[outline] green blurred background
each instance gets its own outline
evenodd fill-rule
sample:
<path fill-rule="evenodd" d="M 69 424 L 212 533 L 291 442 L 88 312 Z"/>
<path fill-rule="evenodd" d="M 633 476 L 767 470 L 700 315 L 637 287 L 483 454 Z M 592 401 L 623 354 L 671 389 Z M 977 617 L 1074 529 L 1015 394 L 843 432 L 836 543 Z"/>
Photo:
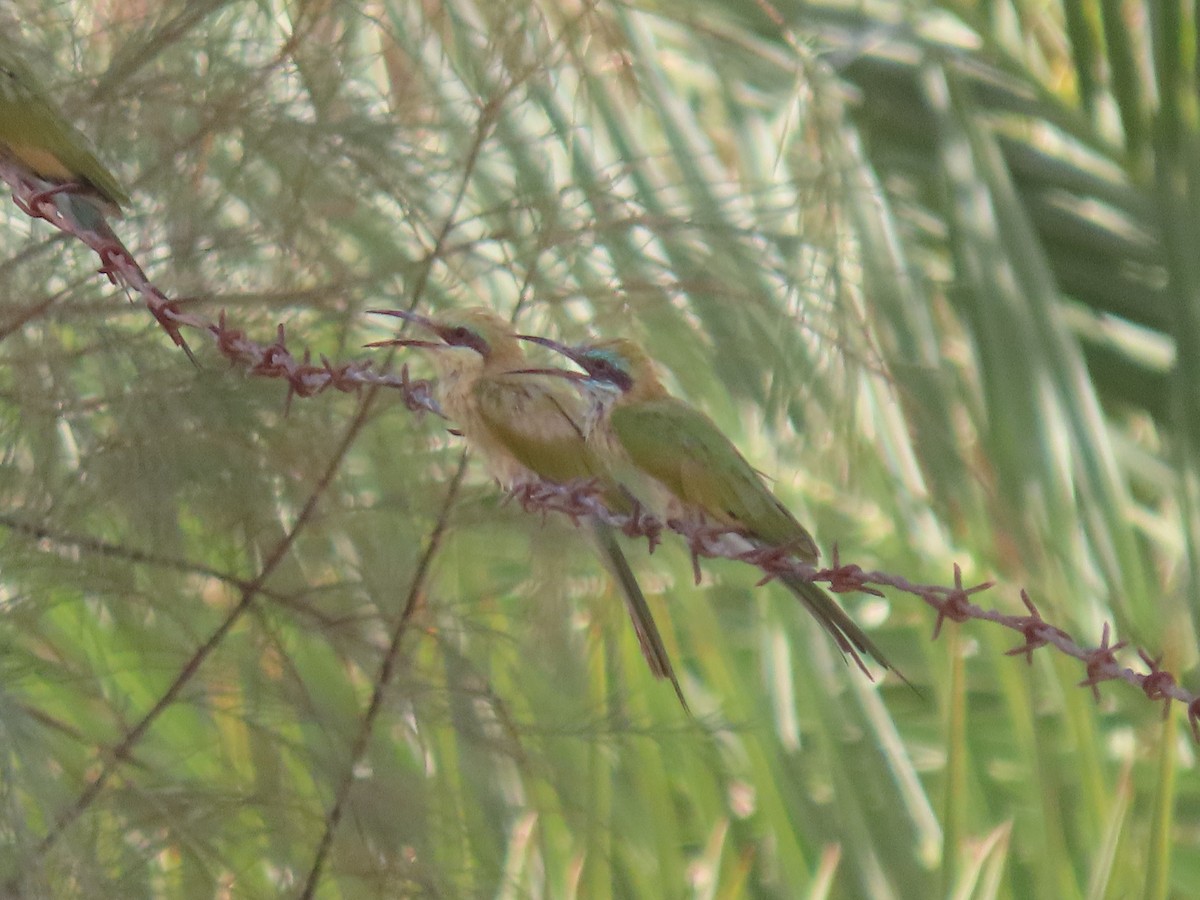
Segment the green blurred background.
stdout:
<path fill-rule="evenodd" d="M 1017 614 L 1024 586 L 1048 620 L 1094 646 L 1104 623 L 1195 685 L 1200 443 L 1200 160 L 1196 7 L 1178 0 L 1037 0 L 886 3 L 323 0 L 51 3 L 15 0 L 0 5 L 0 23 L 135 199 L 118 230 L 156 283 L 197 315 L 228 320 L 266 345 L 283 321 L 293 347 L 347 362 L 389 332 L 367 308 L 486 304 L 549 336 L 630 335 L 646 342 L 677 391 L 718 419 L 830 554 L 922 582 L 998 580 L 981 602 Z M 933 612 L 908 595 L 842 599 L 919 690 L 848 668 L 791 597 L 738 562 L 709 562 L 697 588 L 685 546 L 629 547 L 696 713 L 691 719 L 647 672 L 612 586 L 569 521 L 522 514 L 437 420 L 410 415 L 395 397 L 328 394 L 284 406 L 284 383 L 245 377 L 194 332 L 200 370 L 99 274 L 93 255 L 4 201 L 0 218 L 0 872 L 10 894 L 33 897 L 1070 898 L 1194 896 L 1200 881 L 1200 780 L 1187 724 L 1123 683 L 1105 684 L 1095 704 L 1078 663 L 1042 649 L 1030 665 L 1005 654 L 1021 637 L 981 622 L 951 625 L 932 643 Z"/>

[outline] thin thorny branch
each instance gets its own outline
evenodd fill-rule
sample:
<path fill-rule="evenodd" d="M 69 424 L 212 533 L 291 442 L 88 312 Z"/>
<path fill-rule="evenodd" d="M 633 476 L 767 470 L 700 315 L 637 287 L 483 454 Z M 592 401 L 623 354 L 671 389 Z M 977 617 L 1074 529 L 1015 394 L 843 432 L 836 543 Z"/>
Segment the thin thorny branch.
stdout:
<path fill-rule="evenodd" d="M 399 655 L 401 642 L 416 607 L 429 567 L 438 551 L 470 454 L 464 450 L 425 552 L 420 559 L 403 609 L 398 620 L 388 649 L 385 653 L 346 768 L 326 817 L 324 831 L 316 849 L 301 896 L 308 899 L 317 889 L 336 831 L 340 825 L 355 773 L 368 745 Z M 496 107 L 490 104 L 482 109 L 474 140 L 467 154 L 457 192 L 414 287 L 410 309 L 421 302 L 433 263 L 443 251 L 453 227 L 484 143 L 492 129 Z M 417 402 L 410 391 L 406 368 L 402 368 L 404 398 L 408 409 L 419 412 L 429 409 L 438 412 L 427 384 L 423 388 L 422 402 Z M 371 388 L 372 395 L 379 387 Z"/>
<path fill-rule="evenodd" d="M 404 606 L 398 618 L 388 647 L 382 659 L 369 702 L 364 712 L 341 780 L 334 793 L 334 798 L 326 815 L 325 827 L 315 852 L 305 884 L 299 896 L 306 900 L 314 895 L 337 829 L 340 824 L 359 764 L 365 753 L 378 716 L 383 707 L 384 693 L 391 682 L 400 653 L 401 644 L 419 604 L 433 560 L 441 546 L 466 468 L 468 456 L 464 451 L 449 485 L 436 522 L 430 534 L 426 548 L 419 559 L 411 581 Z"/>
<path fill-rule="evenodd" d="M 239 600 L 209 637 L 196 649 L 158 700 L 107 754 L 107 760 L 71 806 L 57 817 L 54 825 L 24 862 L 27 867 L 44 857 L 72 823 L 76 821 L 99 795 L 109 780 L 161 714 L 170 707 L 201 666 L 250 607 L 262 586 L 286 556 L 301 531 L 313 517 L 318 503 L 340 469 L 345 456 L 367 419 L 372 393 L 363 401 L 357 414 L 291 527 L 265 559 L 259 573 L 243 587 Z M 19 883 L 21 876 L 19 871 L 10 882 L 10 887 Z"/>
<path fill-rule="evenodd" d="M 38 552 L 74 559 L 78 555 L 87 554 L 174 572 L 184 575 L 209 578 L 241 593 L 249 588 L 253 580 L 189 560 L 154 553 L 136 547 L 113 543 L 94 537 L 63 532 L 42 523 L 0 512 L 0 527 L 35 541 Z M 348 616 L 330 614 L 308 597 L 326 586 L 317 584 L 302 592 L 284 593 L 259 585 L 256 590 L 257 594 L 279 607 L 306 617 L 323 629 L 333 629 L 346 623 Z"/>

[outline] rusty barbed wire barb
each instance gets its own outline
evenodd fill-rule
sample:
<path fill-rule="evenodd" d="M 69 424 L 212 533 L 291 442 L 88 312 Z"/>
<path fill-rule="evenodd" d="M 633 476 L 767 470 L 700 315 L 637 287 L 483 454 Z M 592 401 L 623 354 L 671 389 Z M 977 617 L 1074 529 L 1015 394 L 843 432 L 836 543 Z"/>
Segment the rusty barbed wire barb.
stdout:
<path fill-rule="evenodd" d="M 818 571 L 814 578 L 828 579 L 829 589 L 834 593 L 861 592 L 880 597 L 886 596 L 879 590 L 870 586 L 866 580 L 866 574 L 860 566 L 853 564 L 841 565 L 838 543 L 832 546 L 831 559 L 831 567 Z"/>
<path fill-rule="evenodd" d="M 1109 623 L 1105 622 L 1103 626 L 1101 644 L 1087 653 L 1084 659 L 1087 677 L 1077 685 L 1081 687 L 1090 687 L 1096 702 L 1100 702 L 1099 683 L 1120 677 L 1120 668 L 1114 653 L 1128 644 L 1125 640 L 1109 646 L 1111 633 Z M 1141 685 L 1144 689 L 1144 675 Z"/>
<path fill-rule="evenodd" d="M 994 582 L 984 582 L 970 588 L 963 588 L 961 568 L 956 562 L 953 567 L 954 577 L 954 588 L 949 590 L 942 589 L 939 593 L 944 593 L 944 599 L 932 602 L 938 612 L 931 639 L 937 641 L 946 618 L 958 623 L 964 622 L 971 618 L 971 604 L 968 598 L 973 594 L 989 589 L 993 586 Z"/>
<path fill-rule="evenodd" d="M 1038 609 L 1033 603 L 1026 590 L 1022 589 L 1019 594 L 1022 602 L 1029 611 L 1029 615 L 1018 619 L 1020 625 L 1019 629 L 1025 638 L 1023 644 L 1005 651 L 1005 655 L 1013 656 L 1018 655 L 1025 655 L 1028 666 L 1033 664 L 1032 655 L 1033 651 L 1050 643 L 1045 634 L 1048 628 L 1056 635 L 1065 639 L 1070 639 L 1066 633 L 1046 623 L 1042 618 Z"/>
<path fill-rule="evenodd" d="M 1171 698 L 1169 691 L 1175 686 L 1176 682 L 1174 675 L 1169 672 L 1160 669 L 1162 655 L 1152 658 L 1143 648 L 1138 648 L 1138 655 L 1151 671 L 1144 676 L 1142 688 L 1147 697 L 1153 701 L 1164 700 L 1163 719 L 1169 714 Z"/>

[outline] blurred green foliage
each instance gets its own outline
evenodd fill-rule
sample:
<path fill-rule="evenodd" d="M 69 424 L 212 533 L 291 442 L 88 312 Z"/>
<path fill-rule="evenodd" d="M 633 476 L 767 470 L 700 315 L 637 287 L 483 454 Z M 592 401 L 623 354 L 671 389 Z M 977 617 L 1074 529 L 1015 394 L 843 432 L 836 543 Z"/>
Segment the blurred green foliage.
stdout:
<path fill-rule="evenodd" d="M 1094 644 L 1104 621 L 1187 677 L 1195 667 L 1200 299 L 1195 8 L 1176 2 L 747 3 L 313 2 L 13 3 L 0 7 L 0 31 L 19 37 L 52 93 L 134 197 L 119 233 L 163 290 L 269 344 L 283 321 L 294 344 L 344 362 L 387 333 L 366 308 L 486 304 L 547 335 L 629 334 L 648 344 L 683 394 L 719 420 L 830 552 L 922 582 L 999 579 L 982 601 L 1016 613 L 1024 586 L 1051 622 Z M 393 397 L 328 394 L 284 406 L 284 386 L 233 371 L 201 340 L 196 372 L 144 312 L 95 274 L 96 259 L 6 203 L 0 216 L 0 877 L 28 897 L 406 897 L 1188 897 L 1200 881 L 1200 784 L 1187 728 L 1123 684 L 1105 684 L 1095 705 L 1077 663 L 1039 650 L 1030 666 L 1004 653 L 1020 639 L 975 621 L 928 640 L 934 615 L 911 597 L 843 599 L 918 688 L 865 682 L 785 593 L 739 563 L 712 563 L 694 587 L 686 547 L 630 548 L 697 715 L 690 720 L 645 669 L 615 593 L 572 525 L 509 507 L 441 422 L 413 417 Z"/>

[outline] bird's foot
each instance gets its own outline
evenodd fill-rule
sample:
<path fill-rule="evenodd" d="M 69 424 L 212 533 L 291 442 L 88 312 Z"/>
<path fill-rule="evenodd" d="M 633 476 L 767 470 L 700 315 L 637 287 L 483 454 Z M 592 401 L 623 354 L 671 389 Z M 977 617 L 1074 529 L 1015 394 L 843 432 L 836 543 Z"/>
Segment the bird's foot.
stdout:
<path fill-rule="evenodd" d="M 504 502 L 515 499 L 525 513 L 540 512 L 544 520 L 547 513 L 551 511 L 565 511 L 569 504 L 569 497 L 564 486 L 540 480 L 532 480 L 514 483 L 508 490 Z"/>
<path fill-rule="evenodd" d="M 640 502 L 633 500 L 633 507 L 621 529 L 626 536 L 633 538 L 646 537 L 649 547 L 649 552 L 653 553 L 656 547 L 661 541 L 662 521 L 653 515 L 646 512 Z"/>
<path fill-rule="evenodd" d="M 576 526 L 582 519 L 594 516 L 604 519 L 607 510 L 598 497 L 601 489 L 597 479 L 580 479 L 561 484 L 542 480 L 515 483 L 509 488 L 505 500 L 516 500 L 525 512 L 540 512 L 544 518 L 548 512 L 559 512 L 569 517 Z"/>
<path fill-rule="evenodd" d="M 23 181 L 23 187 L 29 191 L 24 194 L 14 191 L 13 198 L 14 202 L 22 212 L 33 218 L 39 218 L 56 225 L 61 216 L 61 212 L 53 200 L 54 189 L 38 189 Z"/>
<path fill-rule="evenodd" d="M 541 508 L 541 495 L 542 483 L 534 481 L 529 482 L 518 482 L 509 487 L 502 500 L 502 505 L 515 500 L 524 512 L 528 513 Z"/>
<path fill-rule="evenodd" d="M 39 206 L 44 203 L 53 205 L 55 196 L 60 194 L 81 193 L 83 190 L 82 186 L 74 182 L 65 182 L 60 184 L 54 184 L 41 189 L 31 196 L 30 201 L 32 205 Z"/>
<path fill-rule="evenodd" d="M 681 519 L 675 518 L 667 520 L 667 526 L 687 540 L 691 554 L 695 584 L 699 585 L 702 579 L 702 575 L 699 562 L 700 558 L 711 558 L 728 555 L 723 549 L 722 545 L 725 537 L 731 534 L 743 534 L 738 530 L 724 525 L 710 523 L 704 518 L 685 517 Z"/>
<path fill-rule="evenodd" d="M 605 508 L 599 498 L 601 488 L 597 478 L 572 480 L 561 487 L 564 491 L 563 500 L 563 506 L 559 509 L 571 519 L 574 525 L 579 526 L 579 519 L 595 515 Z"/>

